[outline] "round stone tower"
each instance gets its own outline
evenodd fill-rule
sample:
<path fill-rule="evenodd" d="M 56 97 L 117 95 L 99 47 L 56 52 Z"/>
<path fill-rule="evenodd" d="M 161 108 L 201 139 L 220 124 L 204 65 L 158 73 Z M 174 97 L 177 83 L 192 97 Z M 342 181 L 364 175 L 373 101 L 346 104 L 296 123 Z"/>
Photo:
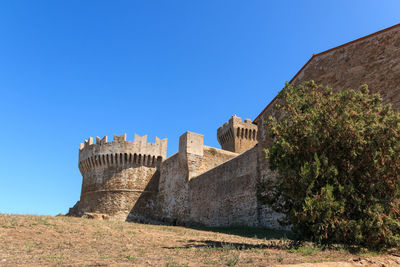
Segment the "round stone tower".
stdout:
<path fill-rule="evenodd" d="M 112 218 L 121 220 L 134 219 L 140 219 L 140 217 L 150 217 L 155 204 L 156 194 L 158 189 L 159 169 L 160 163 L 166 158 L 167 144 L 167 139 L 161 140 L 156 137 L 155 143 L 147 143 L 147 136 L 141 137 L 135 134 L 134 141 L 126 141 L 126 134 L 119 136 L 114 135 L 113 142 L 107 142 L 107 136 L 101 139 L 97 136 L 95 145 L 91 137 L 80 145 L 79 154 L 79 169 L 83 177 L 82 187 L 80 201 L 70 210 L 69 214 L 77 216 L 82 216 L 85 212 L 92 213 L 106 214 Z"/>

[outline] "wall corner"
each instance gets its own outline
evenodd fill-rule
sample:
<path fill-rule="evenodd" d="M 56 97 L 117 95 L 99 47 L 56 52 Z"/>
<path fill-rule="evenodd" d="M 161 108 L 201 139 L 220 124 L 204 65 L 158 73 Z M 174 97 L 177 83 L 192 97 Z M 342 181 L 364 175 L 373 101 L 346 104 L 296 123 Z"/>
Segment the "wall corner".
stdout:
<path fill-rule="evenodd" d="M 203 157 L 204 149 L 204 137 L 203 135 L 191 132 L 187 132 L 180 136 L 179 143 L 179 157 L 182 162 L 187 166 L 188 170 L 188 181 L 193 177 L 197 176 L 201 163 Z"/>

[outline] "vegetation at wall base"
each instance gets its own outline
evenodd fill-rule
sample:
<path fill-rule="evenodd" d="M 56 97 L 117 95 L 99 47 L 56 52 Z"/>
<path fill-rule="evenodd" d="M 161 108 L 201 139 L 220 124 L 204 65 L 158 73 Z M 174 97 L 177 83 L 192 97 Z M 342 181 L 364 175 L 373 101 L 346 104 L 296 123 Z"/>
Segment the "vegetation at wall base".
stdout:
<path fill-rule="evenodd" d="M 332 89 L 310 81 L 296 86 L 287 84 L 279 94 L 275 107 L 275 117 L 270 117 L 264 123 L 272 145 L 265 149 L 270 168 L 277 172 L 277 178 L 260 181 L 258 189 L 258 197 L 261 202 L 271 205 L 275 211 L 282 212 L 285 216 L 281 223 L 293 226 L 293 230 L 303 236 L 323 244 L 335 242 L 366 247 L 377 250 L 400 245 L 400 112 L 392 109 L 390 105 L 383 105 L 380 94 L 370 94 L 367 86 L 363 85 L 357 90 L 347 90 L 336 92 Z"/>

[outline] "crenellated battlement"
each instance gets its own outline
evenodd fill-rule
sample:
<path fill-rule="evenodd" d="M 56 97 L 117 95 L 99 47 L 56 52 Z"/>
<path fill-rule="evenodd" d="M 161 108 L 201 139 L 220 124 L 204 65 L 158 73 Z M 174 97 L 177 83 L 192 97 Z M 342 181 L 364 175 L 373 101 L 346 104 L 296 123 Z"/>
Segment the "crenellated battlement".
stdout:
<path fill-rule="evenodd" d="M 102 138 L 96 136 L 96 143 L 94 143 L 92 137 L 80 144 L 79 153 L 79 167 L 82 173 L 94 168 L 95 167 L 100 167 L 124 165 L 128 164 L 137 165 L 137 164 L 150 167 L 156 167 L 156 161 L 161 161 L 166 158 L 167 148 L 167 139 L 160 140 L 157 136 L 154 143 L 147 142 L 147 135 L 141 136 L 135 134 L 133 141 L 127 141 L 127 135 L 124 134 L 120 136 L 114 135 L 113 141 L 108 142 L 108 138 L 106 135 Z"/>
<path fill-rule="evenodd" d="M 126 133 L 120 136 L 116 135 L 113 136 L 113 141 L 109 142 L 108 141 L 108 136 L 103 136 L 105 137 L 101 138 L 97 136 L 96 139 L 96 143 L 93 142 L 93 137 L 89 137 L 89 139 L 84 141 L 84 143 L 81 143 L 79 149 L 80 151 L 90 147 L 90 146 L 95 145 L 101 146 L 109 144 L 114 144 L 125 143 L 133 145 L 134 144 L 141 144 L 139 145 L 147 144 L 151 147 L 154 146 L 159 147 L 157 146 L 162 146 L 166 145 L 167 141 L 167 139 L 162 140 L 156 136 L 155 138 L 155 142 L 153 143 L 147 142 L 147 135 L 141 136 L 140 136 L 136 134 L 134 136 L 134 140 L 132 141 L 127 141 L 127 135 Z"/>
<path fill-rule="evenodd" d="M 257 125 L 253 124 L 250 119 L 246 119 L 242 122 L 242 118 L 233 115 L 228 122 L 225 122 L 222 126 L 218 128 L 217 133 L 217 137 L 220 144 L 223 149 L 238 153 L 241 153 L 251 148 L 257 144 Z"/>

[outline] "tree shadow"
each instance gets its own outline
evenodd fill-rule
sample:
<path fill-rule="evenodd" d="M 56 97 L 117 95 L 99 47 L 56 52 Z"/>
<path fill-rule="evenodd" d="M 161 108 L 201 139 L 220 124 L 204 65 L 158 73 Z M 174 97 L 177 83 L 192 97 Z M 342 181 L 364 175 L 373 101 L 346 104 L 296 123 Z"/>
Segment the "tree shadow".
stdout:
<path fill-rule="evenodd" d="M 260 239 L 267 240 L 274 240 L 281 239 L 286 240 L 286 239 L 296 241 L 299 239 L 295 234 L 289 231 L 283 230 L 278 230 L 266 228 L 262 228 L 242 226 L 218 227 L 213 227 L 193 226 L 189 226 L 188 228 L 205 231 L 220 233 L 240 236 L 243 237 Z"/>
<path fill-rule="evenodd" d="M 197 248 L 212 249 L 224 251 L 231 250 L 241 250 L 264 249 L 285 249 L 285 250 L 293 248 L 297 248 L 302 245 L 302 241 L 290 240 L 285 240 L 270 240 L 266 241 L 261 244 L 235 243 L 237 242 L 226 242 L 211 240 L 188 240 L 185 244 L 181 246 L 167 247 L 162 247 L 168 249 L 182 249 Z"/>

